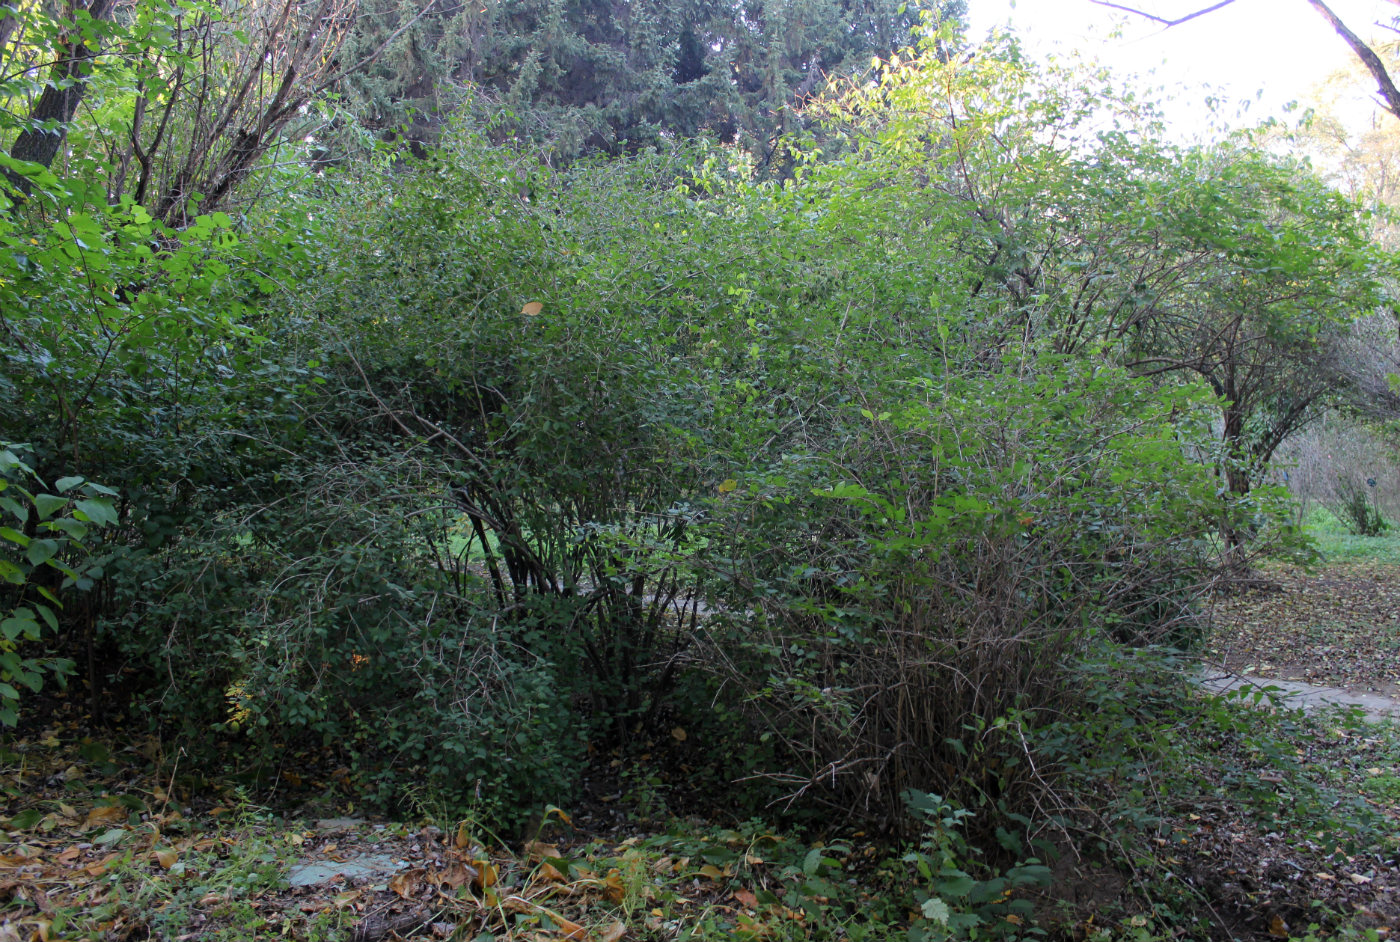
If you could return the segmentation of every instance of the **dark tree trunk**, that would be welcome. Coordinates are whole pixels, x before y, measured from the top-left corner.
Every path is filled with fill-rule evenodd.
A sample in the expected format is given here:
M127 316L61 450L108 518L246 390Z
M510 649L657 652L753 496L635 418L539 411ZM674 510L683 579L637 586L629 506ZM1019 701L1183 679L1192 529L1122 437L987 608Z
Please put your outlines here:
M1248 496L1252 489L1252 456L1244 441L1245 414L1231 404L1224 409L1222 439L1224 446L1224 478L1227 491L1234 497L1241 498ZM1222 520L1221 537L1225 550L1227 567L1242 575L1247 573L1248 567L1245 561L1250 534L1243 532L1228 512Z
M67 128L86 90L86 80L97 51L84 43L81 33L75 27L70 39L60 48L58 60L51 69L49 81L28 117L32 123L53 123L52 129L31 127L20 134L13 144L10 154L14 159L36 163L47 168L51 166L65 137ZM95 21L105 21L112 13L116 0L82 0L72 7L72 12L85 11ZM28 179L6 168L5 177L26 196L31 190Z

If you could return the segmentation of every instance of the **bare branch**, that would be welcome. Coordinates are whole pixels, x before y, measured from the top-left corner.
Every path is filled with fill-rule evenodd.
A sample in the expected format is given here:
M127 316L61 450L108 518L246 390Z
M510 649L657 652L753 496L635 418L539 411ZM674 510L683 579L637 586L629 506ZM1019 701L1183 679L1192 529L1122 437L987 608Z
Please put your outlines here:
M1162 24L1166 27L1170 28L1208 14L1232 4L1236 0L1222 0L1208 7L1179 18L1171 20L1159 17L1142 10L1106 0L1089 0L1093 4L1125 12ZM1399 4L1400 0L1390 0Z
M1310 4L1326 19L1337 33L1345 40L1378 83L1378 90L1384 101L1386 110L1400 118L1400 90L1396 86L1385 65L1376 53L1356 34L1350 30L1332 10L1321 0L1307 0Z

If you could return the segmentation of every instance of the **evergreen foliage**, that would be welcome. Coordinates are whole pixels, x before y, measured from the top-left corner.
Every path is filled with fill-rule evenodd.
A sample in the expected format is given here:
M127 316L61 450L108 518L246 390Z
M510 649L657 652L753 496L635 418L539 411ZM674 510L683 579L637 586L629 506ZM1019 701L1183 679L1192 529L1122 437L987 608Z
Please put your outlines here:
M964 0L941 0L928 6L883 0L783 0L776 2L569 0L485 0L480 4L432 5L425 10L388 0L368 0L344 55L349 60L385 48L372 67L345 80L347 103L372 127L391 130L406 121L414 138L430 141L455 109L465 105L492 123L497 141L509 136L536 144L554 161L593 152L620 153L708 134L757 154L761 166L776 158L780 135L808 127L799 106L825 89L828 82L866 73L872 60L909 45L922 18L937 22L955 19L965 11Z

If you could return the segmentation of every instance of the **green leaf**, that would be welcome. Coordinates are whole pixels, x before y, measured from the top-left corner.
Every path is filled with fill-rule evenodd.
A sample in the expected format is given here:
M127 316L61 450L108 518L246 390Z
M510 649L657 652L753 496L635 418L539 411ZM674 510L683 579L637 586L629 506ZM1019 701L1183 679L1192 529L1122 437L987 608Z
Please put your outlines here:
M34 566L41 565L54 557L58 552L60 545L57 540L47 539L36 539L30 543L26 551L26 559Z
M46 519L66 507L69 499L51 494L36 494L34 498L34 504L39 513L40 519Z
M58 632L59 624L56 616L50 607L40 604L35 604L34 608L49 626L51 630Z
M36 826L43 818L43 813L36 808L28 808L13 816L9 821L7 826L12 829L19 830L28 830Z
M94 839L93 843L99 846L114 846L122 842L129 835L126 830L118 828L110 828Z
M40 636L40 627L38 622L32 615L28 617L15 615L0 621L0 635L7 641L14 641L22 636L35 641Z
M935 897L927 900L920 907L922 913L925 918L943 925L947 925L950 913L948 905L941 899Z
M55 483L54 488L56 492L63 493L82 483L84 479L80 476L69 476L58 479Z
M812 848L806 855L803 860L802 869L807 876L812 876L816 874L821 862L822 856L822 852L820 848Z
M100 526L115 525L118 521L118 516L109 499L102 498L80 500L76 504L75 515L82 519L86 519Z
M976 881L965 875L961 875L938 884L937 889L941 895L955 898L966 897L976 885Z
M0 526L0 538L2 538L16 544L21 547L27 547L30 543L30 538L18 531L10 527Z

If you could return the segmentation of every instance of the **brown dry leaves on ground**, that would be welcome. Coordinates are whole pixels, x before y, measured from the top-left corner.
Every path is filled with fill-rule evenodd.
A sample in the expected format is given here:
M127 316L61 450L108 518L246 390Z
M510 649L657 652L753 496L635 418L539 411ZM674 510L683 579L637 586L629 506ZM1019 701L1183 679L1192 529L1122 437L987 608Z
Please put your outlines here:
M1218 600L1215 612L1216 627L1207 650L1211 660L1236 673L1304 682L1400 697L1400 566L1370 562L1335 563L1310 574L1292 567L1272 567L1263 573L1268 585Z
M522 942L616 942L672 938L702 917L732 925L803 922L805 913L757 899L777 886L778 873L741 847L733 855L745 872L689 855L638 851L635 839L528 841L518 853L484 847L469 827L406 826L347 818L288 822L246 803L212 807L178 788L147 760L152 749L129 748L115 755L70 727L54 726L11 746L19 761L0 770L0 942L56 942L69 939L233 942L253 938L379 940L489 938ZM307 885L289 885L289 874L310 866L321 874ZM569 831L567 815L556 810L554 825Z

